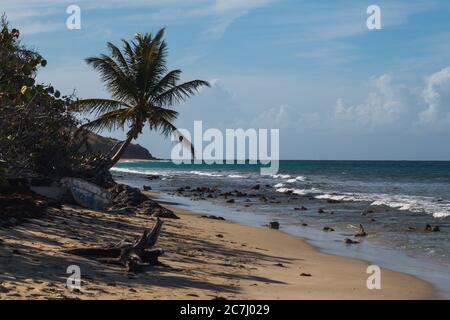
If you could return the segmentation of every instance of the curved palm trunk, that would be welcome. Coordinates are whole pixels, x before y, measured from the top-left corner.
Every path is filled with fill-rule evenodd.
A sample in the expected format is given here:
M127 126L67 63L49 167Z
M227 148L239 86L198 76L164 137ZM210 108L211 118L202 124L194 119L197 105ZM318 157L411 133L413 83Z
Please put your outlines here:
M117 151L111 159L109 164L109 168L108 169L112 168L120 159L123 155L132 140L138 137L139 133L141 133L144 124L142 120L140 119L139 118L137 122L127 134L127 139L125 140Z
M129 145L133 139L134 138L133 135L129 134L128 137L122 144L114 155L112 156L110 164L110 167L113 167L120 159L123 155Z

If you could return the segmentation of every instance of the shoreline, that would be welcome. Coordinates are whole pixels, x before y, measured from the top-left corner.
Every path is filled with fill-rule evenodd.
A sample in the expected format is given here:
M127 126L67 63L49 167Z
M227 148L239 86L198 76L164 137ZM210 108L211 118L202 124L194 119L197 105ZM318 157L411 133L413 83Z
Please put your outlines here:
M160 260L164 266L152 267L144 273L128 274L119 267L105 265L98 262L62 253L62 250L81 246L88 247L114 242L124 238L138 237L144 228L152 227L155 220L147 216L114 215L75 207L66 206L61 210L53 210L47 219L36 219L11 229L0 229L2 253L0 257L0 299L212 299L216 298L237 299L428 299L437 298L436 292L430 284L415 277L382 268L382 290L368 290L366 286L368 263L362 261L320 252L301 238L276 230L248 226L229 221L223 221L201 218L200 214L161 203L172 209L181 218L177 220L165 219L162 234L156 246L163 248L165 253ZM82 287L78 293L65 288L67 266L76 264L81 267Z

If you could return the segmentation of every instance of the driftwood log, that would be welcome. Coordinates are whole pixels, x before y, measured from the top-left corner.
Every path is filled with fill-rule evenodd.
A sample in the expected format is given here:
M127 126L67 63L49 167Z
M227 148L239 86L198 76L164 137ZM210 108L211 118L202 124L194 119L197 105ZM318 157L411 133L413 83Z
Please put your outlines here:
M128 272L138 272L142 271L144 267L158 265L158 257L163 254L163 249L152 249L154 245L155 245L160 234L163 222L158 218L156 223L152 230L145 229L142 236L134 242L130 242L123 240L109 247L87 248L77 248L64 251L66 253L87 258L96 260L104 263L124 266Z

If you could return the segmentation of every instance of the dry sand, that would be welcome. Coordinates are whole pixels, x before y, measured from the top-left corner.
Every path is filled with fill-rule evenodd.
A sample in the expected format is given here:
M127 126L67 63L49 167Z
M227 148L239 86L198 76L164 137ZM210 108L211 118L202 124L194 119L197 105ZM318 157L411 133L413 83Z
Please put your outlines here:
M207 219L183 210L175 209L181 220L166 220L157 246L164 249L165 253L160 259L164 266L151 267L145 273L128 274L121 268L62 253L62 249L103 245L116 242L124 238L139 237L143 229L152 227L155 221L145 216L119 216L67 206L62 210L52 209L49 218L31 221L11 229L0 229L0 299L212 299L218 297L230 299L424 299L433 298L434 290L429 284L414 277L387 270L382 270L382 290L368 290L366 286L368 264L361 261L321 253L301 239L275 230L245 226L230 222ZM69 265L77 265L81 267L82 283L80 292L71 291L65 287L67 277L66 270ZM302 272L312 276L301 276Z

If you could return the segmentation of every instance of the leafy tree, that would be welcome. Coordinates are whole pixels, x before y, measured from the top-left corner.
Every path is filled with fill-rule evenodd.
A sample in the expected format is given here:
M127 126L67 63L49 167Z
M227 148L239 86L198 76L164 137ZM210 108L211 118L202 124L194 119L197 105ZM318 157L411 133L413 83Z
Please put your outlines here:
M166 59L167 55L167 47L163 38L165 29L161 29L155 36L151 34L136 34L132 42L122 39L122 50L113 44L108 42L109 55L103 54L97 57L86 58L86 62L99 72L108 90L112 96L112 99L88 99L76 101L74 104L77 110L88 113L93 113L97 114L97 119L83 125L82 128L94 130L112 129L128 127L127 138L112 157L108 166L112 167L121 157L132 140L137 138L147 123L151 130L159 130L163 135L176 134L180 140L190 144L180 133L172 122L177 118L178 112L172 109L173 104L183 101L195 94L201 87L210 86L208 82L201 80L195 80L179 84L182 70L168 71Z
M4 16L0 28L0 135L0 176L6 176L21 177L33 175L55 175L68 174L77 163L76 152L73 148L72 137L77 122L70 110L72 101L71 97L63 96L50 85L36 84L36 74L39 67L45 67L47 62L42 56L20 44L19 38L20 34L18 30L10 28Z

